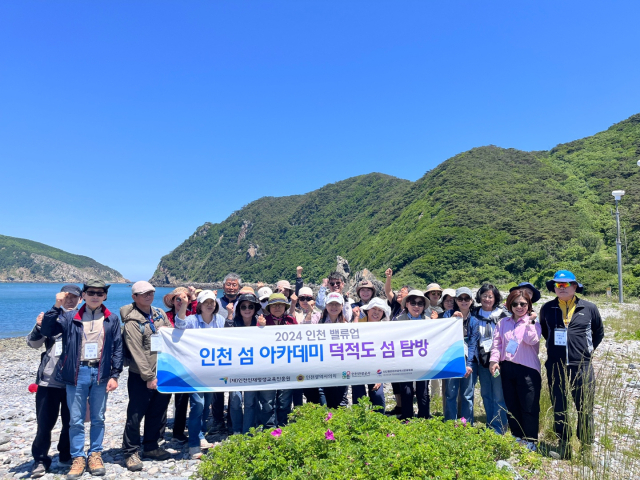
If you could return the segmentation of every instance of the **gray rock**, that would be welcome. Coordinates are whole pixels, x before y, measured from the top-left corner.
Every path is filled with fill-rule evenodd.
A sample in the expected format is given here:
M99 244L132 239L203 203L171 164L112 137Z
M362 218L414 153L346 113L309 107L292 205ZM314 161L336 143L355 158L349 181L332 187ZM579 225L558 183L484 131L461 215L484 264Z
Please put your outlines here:
M0 437L0 445L3 445L10 442L11 440L11 438L7 436L4 436Z
M506 469L513 474L513 478L516 480L523 480L521 476L518 473L513 466L506 461L502 460L500 460L496 462L496 466L500 469Z
M628 365L628 368L634 370L634 369L638 369L638 366L635 364L632 363Z

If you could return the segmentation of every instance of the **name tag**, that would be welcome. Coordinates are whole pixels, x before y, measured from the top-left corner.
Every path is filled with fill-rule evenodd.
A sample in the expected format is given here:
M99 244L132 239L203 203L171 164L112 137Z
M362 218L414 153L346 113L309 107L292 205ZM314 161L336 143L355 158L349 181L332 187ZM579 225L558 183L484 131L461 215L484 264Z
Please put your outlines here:
M62 354L62 340L60 339L55 342L54 356L58 357L59 356Z
M554 345L559 346L566 346L567 344L567 330L565 329L555 329L554 332Z
M154 334L150 336L151 343L150 344L150 348L151 352L161 352L162 350L162 343L160 338L160 334Z
M516 340L511 339L508 344L506 348L506 353L508 353L512 355L514 355L516 352L519 344L518 343Z
M481 346L485 352L489 352L490 351L492 346L493 340L492 338L486 338L488 339L483 339L481 343Z
M85 360L93 360L98 358L98 344L94 342L92 343L87 343L85 344L84 355Z

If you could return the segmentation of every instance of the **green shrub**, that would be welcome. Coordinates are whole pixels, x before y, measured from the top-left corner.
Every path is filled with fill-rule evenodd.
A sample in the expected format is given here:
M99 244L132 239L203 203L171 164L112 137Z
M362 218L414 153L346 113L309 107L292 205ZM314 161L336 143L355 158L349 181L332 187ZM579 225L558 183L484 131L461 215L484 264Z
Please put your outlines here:
M472 427L461 422L444 422L439 418L429 420L415 419L405 423L374 411L368 399L363 399L360 404L332 412L321 406L308 403L294 411L291 423L284 428L262 432L252 430L251 435L236 435L204 457L197 474L202 479L270 479L275 478L298 479L429 478L449 479L460 478L469 479L480 478L505 479L512 478L512 474L495 466L497 460L510 458L521 467L531 470L539 465L539 457L518 446L511 436L501 436L483 427Z

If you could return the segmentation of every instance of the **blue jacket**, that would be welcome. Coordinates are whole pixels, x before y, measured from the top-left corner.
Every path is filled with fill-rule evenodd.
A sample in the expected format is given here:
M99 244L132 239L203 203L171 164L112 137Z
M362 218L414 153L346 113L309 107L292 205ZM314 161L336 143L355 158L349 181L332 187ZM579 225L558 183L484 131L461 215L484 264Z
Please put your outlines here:
M464 341L468 348L468 352L466 360L466 367L473 367L477 355L480 336L478 319L471 312L468 321L463 323L463 329ZM449 310L443 313L443 318L449 318L453 316L454 310Z
M80 309L64 313L62 309L54 307L45 314L41 326L41 332L44 336L53 337L62 333L62 344L63 350L56 367L55 378L58 382L73 386L77 385L77 379L80 363L83 332L82 317L87 305L83 305ZM111 378L118 378L123 368L123 354L122 337L119 318L117 314L111 313L103 304L102 308L104 316L104 336L101 356L99 360L97 383L107 382Z

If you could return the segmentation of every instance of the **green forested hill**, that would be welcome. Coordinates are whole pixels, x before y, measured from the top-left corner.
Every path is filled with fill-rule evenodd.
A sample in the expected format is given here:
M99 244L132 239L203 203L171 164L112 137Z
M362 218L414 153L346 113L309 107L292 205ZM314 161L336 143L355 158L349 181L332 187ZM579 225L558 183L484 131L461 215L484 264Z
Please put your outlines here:
M91 278L99 278L111 282L122 282L126 281L119 272L97 262L89 257L71 254L62 250L40 243L29 240L0 235L0 281L7 282L81 282Z
M574 270L594 294L611 286L616 290L615 221L611 214L614 188L627 190L620 210L626 237L623 245L627 294L640 294L640 265L636 256L640 249L640 168L635 164L640 158L640 115L635 115L599 134L558 146L547 152L526 152L492 146L476 148L449 159L414 183L375 173L347 179L301 196L258 199L219 224L206 224L162 260L152 280L158 283L220 280L229 271L236 271L248 280L272 281L292 277L296 264L304 265L306 279L317 282L334 267L337 254L348 259L353 269L368 268L381 278L387 266L396 270L395 281L422 285L434 281L447 285L476 285L487 280L503 285L527 279L539 284L558 268Z

